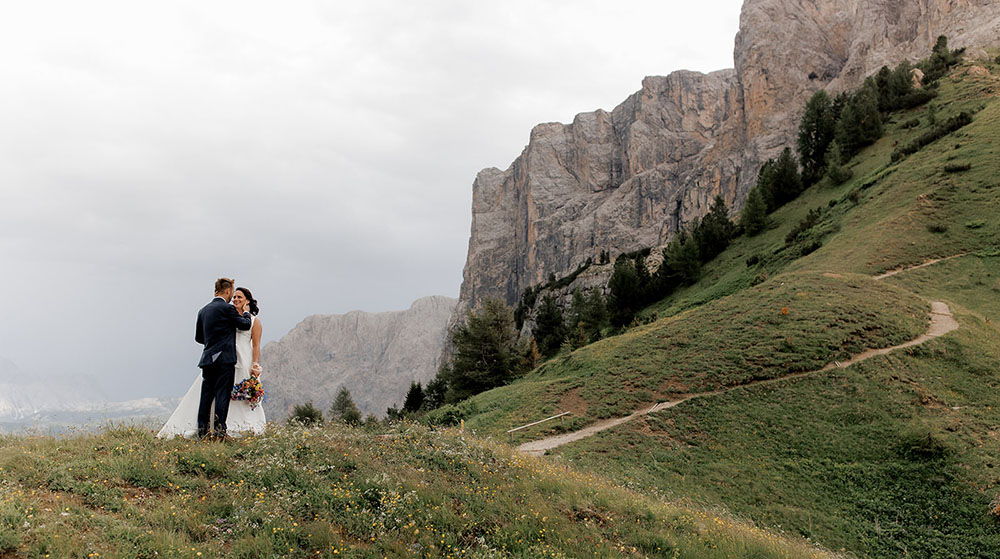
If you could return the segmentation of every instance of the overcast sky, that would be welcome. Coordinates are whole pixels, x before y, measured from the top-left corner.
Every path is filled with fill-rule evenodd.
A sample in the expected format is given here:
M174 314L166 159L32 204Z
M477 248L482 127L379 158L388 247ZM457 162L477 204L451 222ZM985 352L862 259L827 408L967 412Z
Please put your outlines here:
M642 77L683 69L709 71L730 67L741 0L637 1L453 0L338 2L171 1L5 2L0 14L0 354L34 376L93 374L110 399L182 395L195 375L200 346L193 342L195 311L211 298L214 278L225 275L250 288L260 302L265 341L278 339L308 314L403 309L422 295L458 295L470 228L471 183L480 168L508 166L526 144L531 127L540 122L569 121L579 112L612 108L641 86Z

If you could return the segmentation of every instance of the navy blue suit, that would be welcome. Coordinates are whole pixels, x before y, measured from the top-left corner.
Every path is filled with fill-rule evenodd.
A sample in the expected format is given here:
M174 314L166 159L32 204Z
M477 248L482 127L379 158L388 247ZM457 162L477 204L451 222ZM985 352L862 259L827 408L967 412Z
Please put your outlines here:
M198 434L203 437L209 435L209 423L212 403L215 402L215 435L225 436L230 397L235 381L235 365L237 360L235 344L236 329L250 330L252 322L249 312L241 316L236 308L220 297L216 297L200 310L197 317L195 340L205 346L198 365L202 370L202 382L198 414Z

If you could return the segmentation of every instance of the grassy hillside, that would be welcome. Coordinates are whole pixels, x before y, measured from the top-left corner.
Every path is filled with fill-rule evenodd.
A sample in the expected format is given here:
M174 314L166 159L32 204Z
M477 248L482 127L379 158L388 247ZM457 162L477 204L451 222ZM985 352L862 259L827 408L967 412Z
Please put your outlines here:
M116 428L102 434L61 439L5 437L0 442L0 556L13 558L164 557L304 558L309 557L463 557L482 558L523 557L818 558L829 554L701 509L681 507L612 486L598 477L514 453L507 447L466 437L458 432L435 432L413 425L402 425L390 431L372 432L340 426L270 429L267 435L233 443L160 441L144 430Z
M568 408L576 417L565 426L537 427L519 433L524 441L625 413L659 400L812 369L864 347L885 347L913 337L924 328L930 299L949 303L962 328L942 338L852 366L766 385L749 386L687 402L553 451L564 459L634 486L706 506L721 506L761 524L868 557L1000 557L1000 523L993 513L1000 479L1000 391L1000 252L1000 79L970 73L967 63L942 80L934 105L894 114L884 137L850 162L855 177L839 187L819 184L773 215L771 228L756 237L739 239L706 267L701 281L648 308L643 315L653 323L553 359L516 384L480 395L462 406L468 425L491 434ZM893 164L891 152L961 110L975 112L973 123ZM875 282L870 277L881 272L957 254L966 255ZM818 207L822 217L796 240L786 242L787 233ZM984 63L997 75L1000 66Z

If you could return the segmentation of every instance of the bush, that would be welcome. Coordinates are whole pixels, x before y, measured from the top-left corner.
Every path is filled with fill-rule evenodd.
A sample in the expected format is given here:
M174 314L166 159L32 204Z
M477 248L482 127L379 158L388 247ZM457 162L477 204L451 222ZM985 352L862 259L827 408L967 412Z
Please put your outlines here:
M921 461L926 462L943 460L948 458L954 453L954 449L941 437L925 425L915 424L909 427L901 434L897 447L901 455L913 461Z
M289 423L299 423L303 425L308 425L321 424L323 420L322 412L314 406L311 401L304 404L294 406L292 415L289 418Z
M809 211L806 217L802 220L786 234L785 241L786 244L790 244L799 238L799 236L807 231L817 224L822 216L822 208L817 208Z
M759 254L755 254L746 259L746 265L747 267L751 267L757 265L760 261L760 256Z
M985 225L985 220L979 219L973 220L965 223L965 227L969 229L979 229Z
M961 164L954 163L950 164L946 164L944 167L944 171L948 173L964 172L971 169L971 164L967 163Z
M943 233L948 230L948 226L945 224L936 223L927 225L927 230L932 233Z
M911 118L901 124L901 128L906 129L910 129L918 127L920 124L920 120L917 118Z
M891 158L892 162L896 162L918 151L922 148L947 135L956 131L972 122L972 117L970 113L964 111L950 118L945 122L918 137L906 145L898 148L893 152Z
M800 256L805 256L817 250L822 247L822 243L817 240L802 246L800 250Z

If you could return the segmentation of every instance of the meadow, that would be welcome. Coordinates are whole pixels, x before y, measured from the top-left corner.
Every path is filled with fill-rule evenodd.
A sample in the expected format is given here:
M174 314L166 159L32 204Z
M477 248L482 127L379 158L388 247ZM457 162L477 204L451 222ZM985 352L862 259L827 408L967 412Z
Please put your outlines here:
M838 186L822 181L770 216L770 227L755 237L740 237L704 268L701 280L646 308L640 316L645 325L548 361L521 381L478 396L459 406L469 426L491 435L565 409L575 413L565 425L544 425L518 432L517 443L580 427L600 418L622 416L658 400L725 387L726 392L694 399L549 452L551 460L598 473L629 487L700 507L719 507L771 529L862 557L1000 557L1000 464L1000 391L1000 158L1000 65L992 60L963 63L940 82L939 95L931 104L890 115L885 136L849 162L854 177ZM926 326L927 305L932 299L948 302L961 328L941 338L841 369L819 372L763 385L740 385L820 366L863 347L884 347L913 337ZM974 115L970 124L895 162L891 153L963 110ZM954 258L875 281L881 273L948 257ZM986 66L993 75L969 73L972 63ZM810 211L820 217L803 229ZM789 241L793 228L804 232Z
M0 556L15 558L153 558L231 557L236 558L386 557L555 558L566 557L761 558L816 559L830 555L799 539L782 537L708 509L680 506L616 486L602 477L543 460L522 456L503 445L471 437L457 430L432 430L409 422L372 430L333 423L317 427L272 425L265 435L224 443L155 439L149 430L112 426L100 434L71 437L5 437L0 442Z

